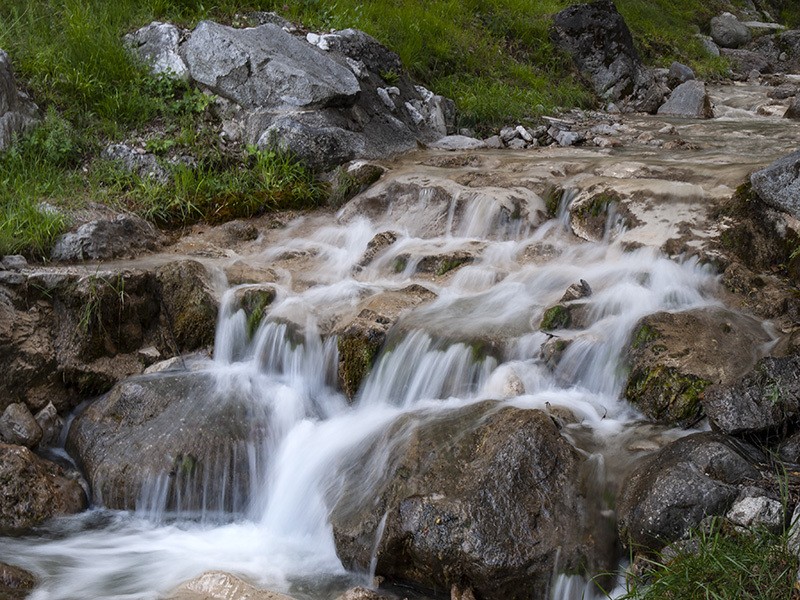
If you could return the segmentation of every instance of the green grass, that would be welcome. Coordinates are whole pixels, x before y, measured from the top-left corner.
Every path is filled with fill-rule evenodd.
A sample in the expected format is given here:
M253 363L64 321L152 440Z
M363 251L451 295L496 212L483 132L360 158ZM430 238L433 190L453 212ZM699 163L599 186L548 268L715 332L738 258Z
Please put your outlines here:
M716 526L710 533L698 534L696 538L697 548L695 552L684 552L669 560L652 560L643 574L629 579L629 590L622 600L688 600L699 599L722 600L790 600L798 597L798 591L794 589L795 578L798 568L798 558L787 549L785 534L777 535L762 531L752 531L741 533L734 531L723 532Z

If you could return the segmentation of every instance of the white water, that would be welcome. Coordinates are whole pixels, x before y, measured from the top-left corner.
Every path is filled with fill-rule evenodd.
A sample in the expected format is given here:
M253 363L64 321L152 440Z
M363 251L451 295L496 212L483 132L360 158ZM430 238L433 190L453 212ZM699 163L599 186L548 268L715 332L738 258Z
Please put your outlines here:
M347 467L348 456L406 413L419 414L419 419L481 400L494 399L525 408L567 407L576 417L577 426L604 447L613 448L639 415L619 397L624 383L619 357L635 323L644 315L661 310L682 310L715 304L715 275L695 262L675 263L648 249L626 252L611 239L598 245L579 241L566 231L564 218L546 221L504 218L490 198L481 197L460 214L455 202L439 208L447 223L442 234L430 238L422 230L401 230L398 241L363 270L354 270L371 238L390 227L390 218L370 220L360 217L338 225L299 222L288 228L284 242L261 257L266 265L293 251L312 257L301 274L282 270L275 302L251 341L243 313L233 309L233 292L227 294L220 313L214 359L201 367L216 379L217 395L238 394L259 405L267 440L248 449L251 489L243 511L226 517L217 511L180 512L166 506L169 479L155 476L131 512L94 511L61 521L34 537L0 540L0 560L24 567L41 578L33 599L106 598L156 598L181 582L210 569L227 570L300 597L331 598L347 584L370 582L370 573L347 574L336 555L328 514L331 498L340 493L338 473ZM337 358L335 338L322 339L319 329L354 311L363 298L420 281L413 273L413 260L398 274L392 267L398 255L480 247L479 259L448 277L422 280L439 298L403 316L401 331L378 362L352 405L335 388ZM583 278L593 287L586 329L557 333L573 340L553 373L545 366L540 350L550 336L537 330L544 310L558 301L566 288ZM372 474L347 495L369 502L372 488L392 458L388 446L371 458ZM554 586L554 597L568 599L597 593L581 578L558 577ZM526 249L547 247L546 258L529 257Z

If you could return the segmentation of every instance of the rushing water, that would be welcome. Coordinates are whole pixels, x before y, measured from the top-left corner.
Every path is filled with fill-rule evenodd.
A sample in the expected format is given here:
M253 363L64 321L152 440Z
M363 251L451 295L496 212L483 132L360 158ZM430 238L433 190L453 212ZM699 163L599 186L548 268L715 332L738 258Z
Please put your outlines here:
M214 389L206 401L237 395L253 404L254 429L270 433L238 451L250 474L247 496L236 502L236 512L224 512L213 481L182 493L200 495L199 509L185 510L165 474L153 475L129 511L95 510L50 524L32 537L0 539L0 559L33 571L42 581L32 597L38 600L78 598L154 598L208 569L229 570L301 598L332 598L348 585L371 582L372 573L347 573L337 557L329 517L329 498L349 455L409 412L425 418L488 398L523 408L567 408L577 423L566 427L565 434L594 455L599 480L613 478L625 459L620 453L634 435L678 436L636 424L639 414L620 398L624 379L620 357L635 324L644 314L718 305L715 274L694 260L675 262L646 247L630 252L618 241L612 220L602 243L580 241L569 232L566 211L551 221L541 218L542 201L532 193L517 191L512 209L507 191L444 199L424 191L415 206L386 206L368 217L343 211L339 221L304 219L290 225L280 241L254 260L277 266L286 255L306 257L301 270L277 267L276 299L253 337L248 334L246 316L236 308L234 288L223 297L213 359L191 368L214 379ZM413 281L429 287L438 297L403 315L388 346L351 404L336 388L337 346L330 325L353 313L364 299L408 286ZM582 329L558 334L572 340L553 370L541 352L552 336L537 329L545 309L559 301L566 288L584 279L592 287ZM476 260L445 277L420 277L414 273L426 255L477 252ZM596 596L599 592L582 578L554 575L553 596L557 600ZM378 451L360 489L346 492L366 501L392 455L389 446ZM358 263L376 233L392 230L398 240L366 266ZM227 481L226 459L216 475Z

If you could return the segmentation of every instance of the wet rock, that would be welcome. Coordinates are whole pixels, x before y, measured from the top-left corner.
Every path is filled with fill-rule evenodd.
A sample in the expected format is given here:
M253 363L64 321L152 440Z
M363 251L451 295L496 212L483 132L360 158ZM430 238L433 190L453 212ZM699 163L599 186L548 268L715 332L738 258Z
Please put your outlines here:
M54 446L59 440L64 423L63 419L59 416L56 408L51 401L35 415L35 419L42 431L42 437L40 441L40 446Z
M241 288L236 291L234 299L235 305L245 313L247 320L247 329L251 337L255 334L266 312L267 307L275 300L276 294L275 286L257 284L257 285Z
M752 35L747 26L742 23L731 13L722 13L724 14L712 18L710 24L711 37L717 45L723 48L730 48L735 49L745 45L752 39Z
M759 479L761 473L750 463L754 459L764 459L755 448L717 433L698 433L680 439L670 444L638 466L623 485L618 501L618 512L620 536L625 543L638 550L658 550L668 544L684 537L708 515L725 515L739 495L739 487Z
M166 596L166 600L293 600L292 597L272 591L258 588L238 577L232 574L220 571L208 571L193 579L180 585Z
M793 97L786 111L783 116L785 118L800 120L800 95Z
M773 162L765 168L753 173L750 178L753 190L763 202L770 206L786 212L796 218L800 218L800 150Z
M86 260L99 260L139 255L145 252L157 250L161 243L161 235L152 225L140 218L130 215L119 215L111 220L104 219L91 221L80 226L76 231L65 234L57 238L51 252L51 259L55 261L79 262Z
M28 408L24 404L16 403L8 406L0 417L0 437L5 443L33 448L37 446L41 440L43 435L42 429Z
M626 101L634 111L655 112L663 98L665 91L656 81L651 71L644 67L635 49L630 31L611 0L602 0L589 4L575 5L562 11L555 16L551 36L557 45L570 54L583 75L590 79L597 94L606 101ZM601 30L604 35L597 35Z
M397 234L391 231L384 231L376 234L368 244L364 254L358 264L359 267L364 267L371 263L376 257L384 252L388 248L397 241Z
M675 61L670 66L667 77L671 88L675 88L679 85L691 80L695 79L694 71L686 65Z
M673 90L668 99L657 111L659 115L677 116L691 118L710 118L712 115L711 103L705 88L705 83L697 80L692 80L682 83Z
M249 465L248 447L258 448L263 442L267 426L265 414L257 409L264 403L252 397L253 391L234 387L221 390L213 374L182 370L132 377L116 385L110 392L91 403L73 422L67 440L67 449L82 467L91 488L93 503L113 509L134 509L139 501L152 502L155 508L198 511L205 510L235 512L244 510L250 497L252 469Z
M339 364L338 371L340 388L350 398L354 398L378 355L386 340L388 331L398 320L403 313L417 306L435 299L436 295L425 287L415 284L397 291L389 291L370 297L359 306L359 311L354 319L346 319L334 328L333 334L337 336L339 355Z
M784 526L784 512L782 504L777 500L761 495L754 496L746 496L737 500L726 514L726 518L736 525L749 528L763 528L775 533L780 533Z
M0 598L7 600L22 600L28 597L36 584L36 579L34 575L20 568L4 563L0 563Z
M243 260L237 260L223 268L229 285L256 284L269 282L274 283L278 281L279 277L275 270L257 262L253 263Z
M588 326L589 322L589 305L586 303L566 303L552 306L545 311L539 324L539 329L543 331L550 331L564 329L582 329Z
M450 251L446 250L438 251L434 250L423 254L416 254L404 253L397 256L392 267L395 272L402 272L408 270L409 264L413 264L413 272L429 274L435 277L441 277L467 264L474 262L477 254L483 249L483 244L476 242L471 249Z
M794 97L800 90L796 84L787 83L779 85L771 89L767 93L767 97L777 100L785 100Z
M741 434L762 433L772 430L778 430L794 420L800 411L800 356L795 355L783 358L767 357L758 362L748 374L738 381L724 385L717 385L707 390L703 402L703 407L713 427L724 433L737 435Z
M126 42L139 59L150 65L151 73L158 75L164 75L181 79L188 79L189 73L187 66L179 54L179 45L187 33L171 24L155 21L124 37Z
M569 302L588 297L592 295L592 290L589 283L582 279L579 282L568 287L561 299L560 302Z
M31 528L53 517L76 513L85 509L87 505L83 489L76 479L68 478L62 468L54 463L39 458L28 449L21 446L0 444L0 532L6 533Z
M395 598L379 591L362 587L354 587L336 598L336 600L387 600L390 598Z
M363 458L356 462L344 489L355 490L368 472L375 473L371 459L388 441L392 456L387 466L377 467L385 474L374 500L346 494L338 499L331 515L338 554L347 568L363 569L369 565L379 526L385 525L377 549L377 574L430 589L471 588L476 596L487 600L544 596L557 555L560 569L579 562L590 542L583 535L580 516L585 508L578 489L581 459L577 451L561 437L551 418L540 411L505 408L493 411L489 403L463 409L440 418L417 424L408 417L401 419L384 436L365 447Z
M160 287L160 296L162 300L162 318L165 329L170 332L179 352L189 351L213 344L218 310L218 301L214 293L205 267L197 261L185 260L166 265L156 270L156 278ZM171 340L165 340L164 344L169 348Z
M378 181L382 175L386 172L386 168L376 164L364 161L356 161L348 165L339 168L335 173L332 183L331 197L329 201L330 205L337 208Z
M602 241L606 235L608 226L611 225L609 217L617 214L623 203L616 192L603 188L597 189L592 187L587 190L578 194L569 205L570 223L573 233L580 238L590 241Z
M15 136L31 129L38 121L38 107L23 93L18 89L8 54L0 48L0 152L6 150L12 142Z
M442 138L430 144L430 148L434 149L451 151L464 150L471 150L485 148L485 143L482 141L471 137L460 135L451 135Z
M625 398L652 420L661 423L686 426L698 421L703 416L703 398L707 388L714 383L731 383L759 359L759 347L768 341L766 334L757 321L723 309L700 309L678 313L658 313L643 318L634 328L629 352L630 374L625 390Z

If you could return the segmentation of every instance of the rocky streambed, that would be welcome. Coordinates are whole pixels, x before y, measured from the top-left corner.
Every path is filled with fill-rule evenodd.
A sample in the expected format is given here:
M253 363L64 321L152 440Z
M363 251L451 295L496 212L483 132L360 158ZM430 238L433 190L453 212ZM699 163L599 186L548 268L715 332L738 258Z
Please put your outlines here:
M348 594L470 598L579 598L589 578L616 570L627 545L653 551L681 538L708 515L727 515L739 524L784 525L775 457L796 464L797 367L796 216L766 203L748 183L750 173L795 150L800 124L781 117L790 100L769 98L767 80L709 88L713 119L573 112L551 121L554 128L608 141L589 146L458 151L422 150L377 165L381 178L338 210L274 216L194 228L172 241L129 217L106 220L63 241L87 248L114 246L115 259L40 267L7 257L0 275L3 459L0 560L30 573L6 577L37 598L152 598L258 597L333 598L356 585L382 587Z

